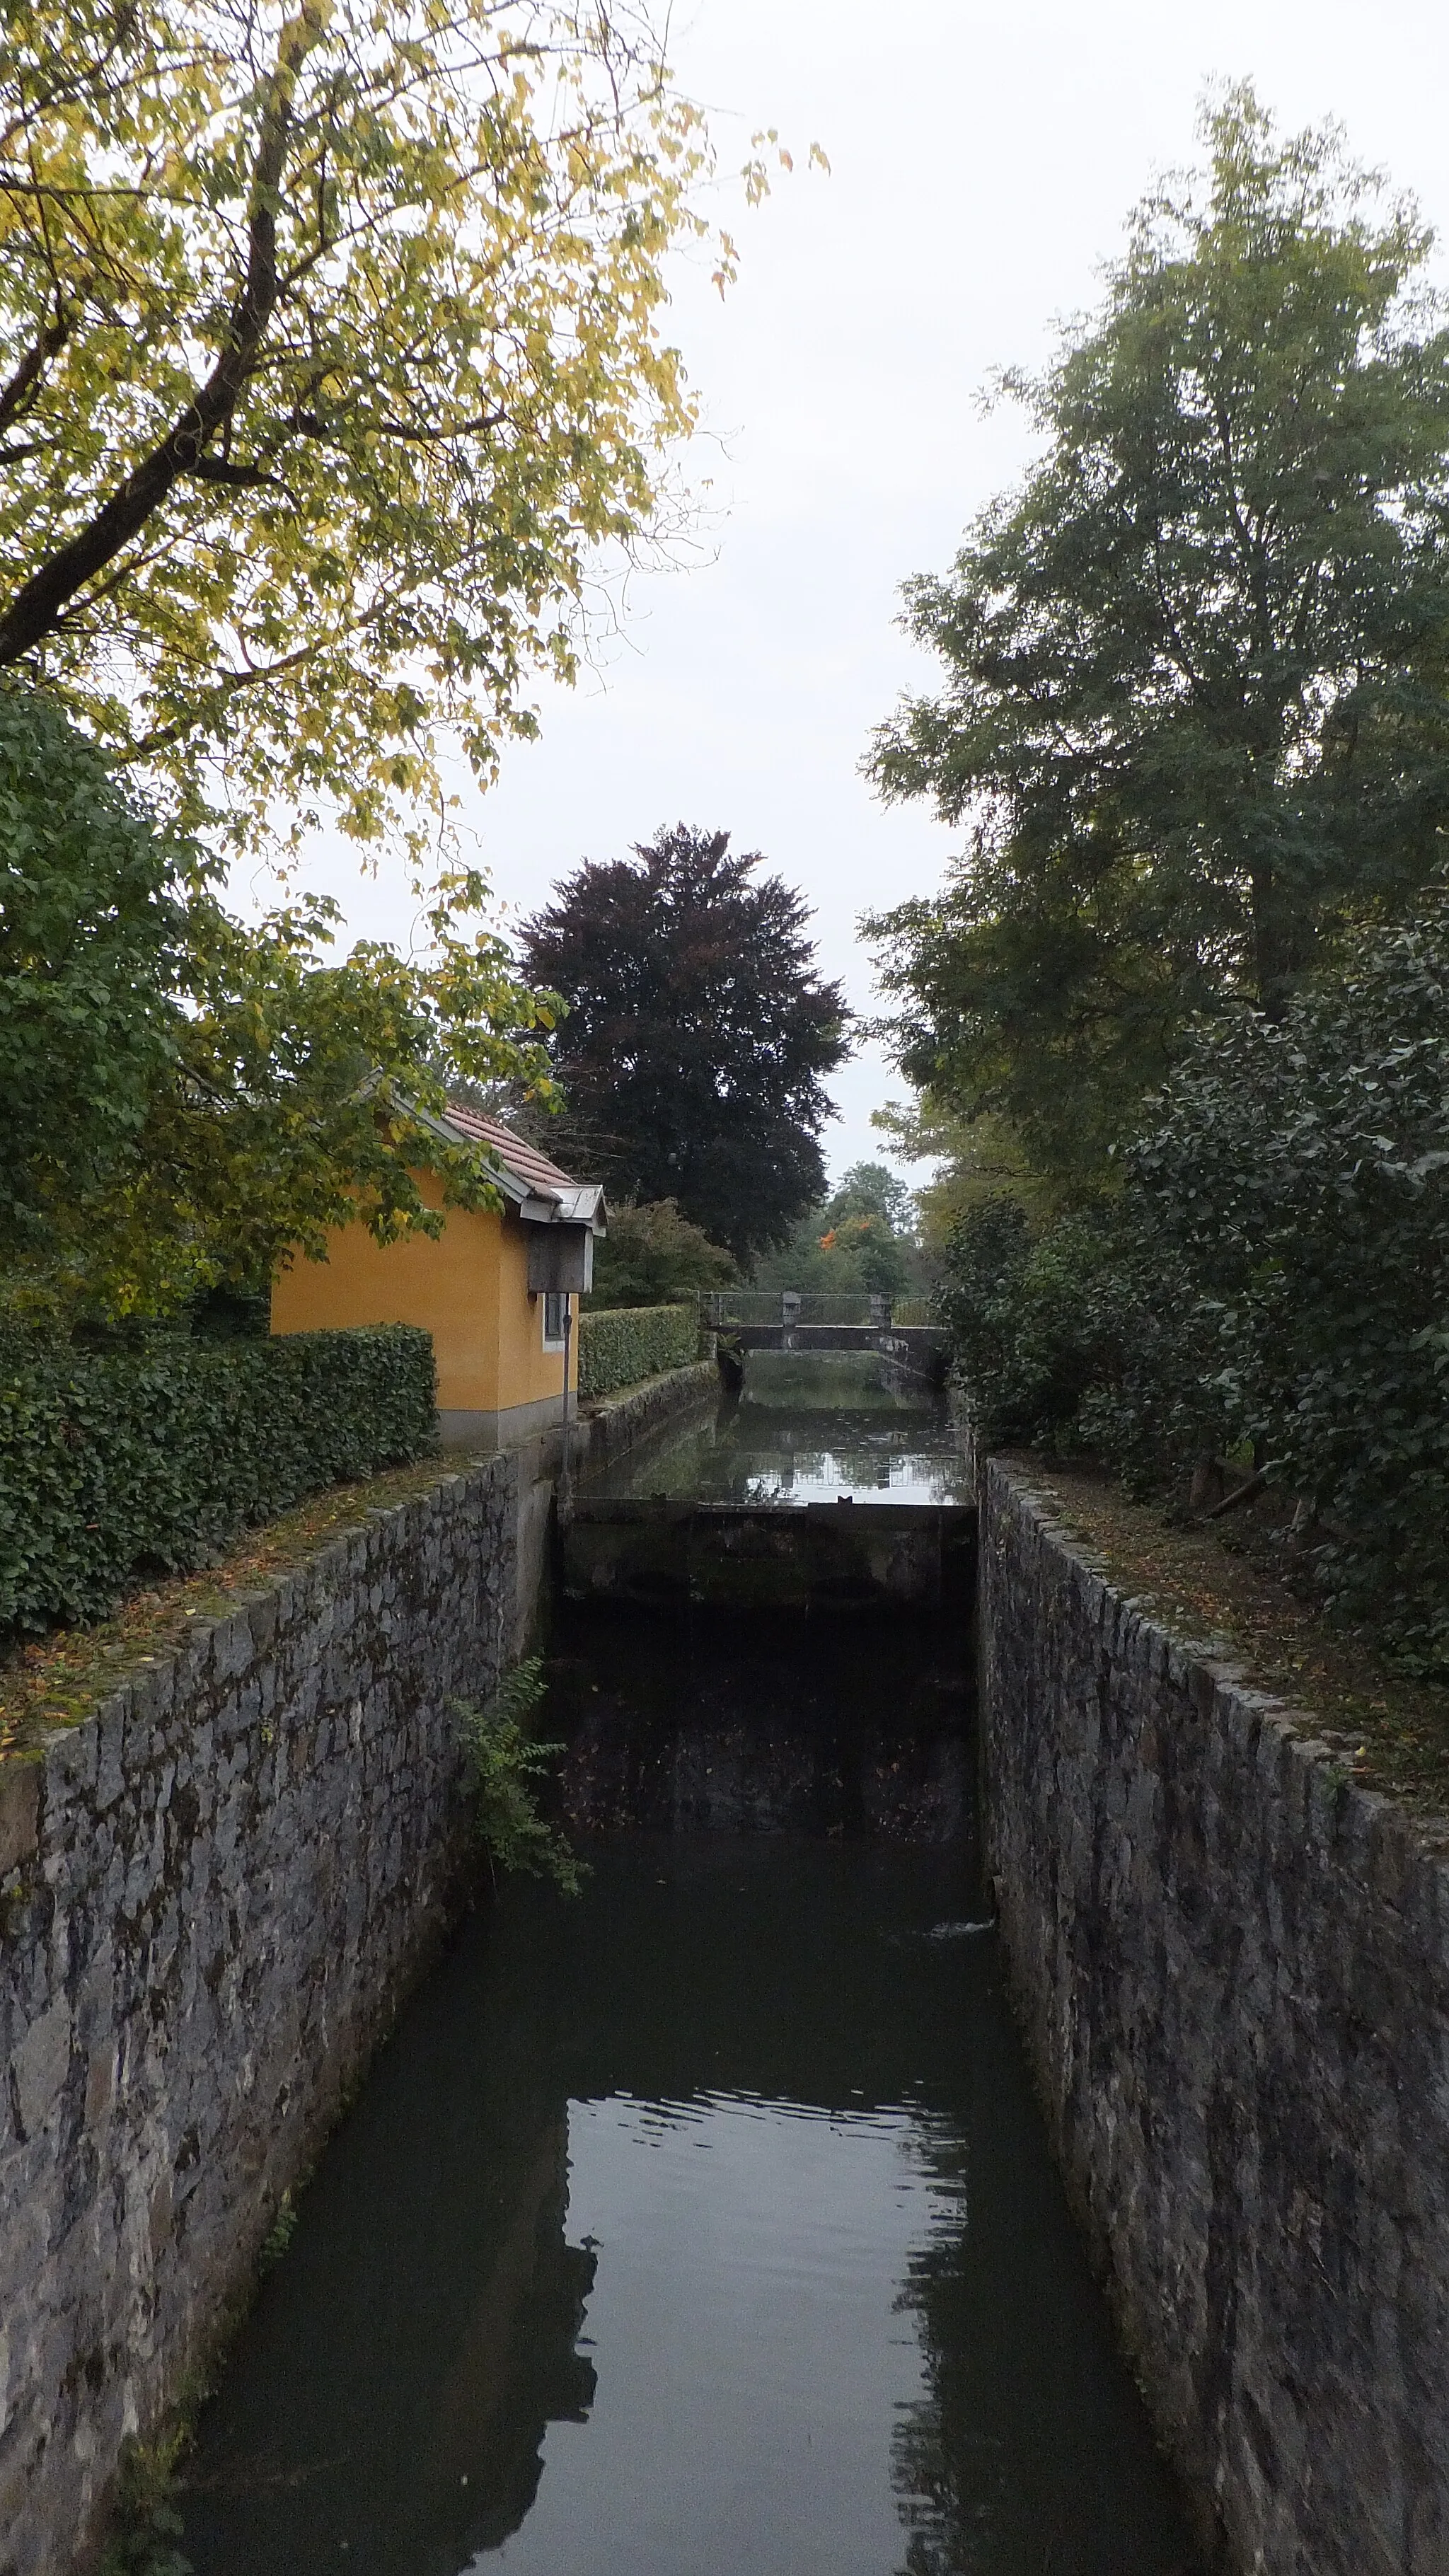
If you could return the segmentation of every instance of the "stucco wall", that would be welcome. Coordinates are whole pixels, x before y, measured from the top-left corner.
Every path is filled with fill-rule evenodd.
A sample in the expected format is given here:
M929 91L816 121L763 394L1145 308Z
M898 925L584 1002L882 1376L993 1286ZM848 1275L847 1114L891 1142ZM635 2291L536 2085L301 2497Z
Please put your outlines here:
M1165 2440L1203 2513L1216 2518L1226 2565L1271 2576L1445 2576L1449 2566L1449 1837L1419 1828L1395 1802L1356 1788L1309 1724L1169 1638L1095 1571L1017 1475L994 1463L981 1476L981 1644L987 1848L1011 1974L1056 2147Z
M503 1218L499 1250L500 1282L497 1329L499 1401L505 1407L562 1395L564 1355L560 1348L545 1348L543 1341L543 1298L530 1298L527 1290L528 1230L510 1213ZM578 1299L570 1298L575 1334L571 1352L571 1385L576 1367Z
M296 2179L387 2022L439 1923L460 1859L457 1730L447 1698L487 1693L515 1625L519 1462L505 1455L374 1519L107 1701L92 1721L54 1738L42 1762L0 1764L0 2318L0 2569L4 2576L64 2576L127 2431L150 2428L248 2274L284 2187Z
M381 1247L361 1223L332 1231L323 1263L299 1258L277 1277L272 1294L272 1331L281 1333L383 1322L417 1323L432 1333L437 1363L439 1411L446 1415L508 1415L562 1396L563 1353L544 1347L542 1299L529 1297L527 1285L527 1230L512 1211L453 1209L440 1238L419 1236ZM414 1174L427 1204L441 1205L440 1186L434 1174Z

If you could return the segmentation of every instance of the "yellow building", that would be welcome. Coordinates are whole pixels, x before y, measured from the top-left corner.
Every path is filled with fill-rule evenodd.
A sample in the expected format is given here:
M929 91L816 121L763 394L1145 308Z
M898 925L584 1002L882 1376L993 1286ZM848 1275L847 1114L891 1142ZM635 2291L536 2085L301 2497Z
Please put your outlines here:
M577 1296L591 1286L593 1240L606 1229L601 1185L577 1183L502 1123L452 1105L438 1129L452 1141L486 1145L494 1155L502 1210L449 1209L443 1234L379 1246L361 1222L333 1231L325 1261L298 1260L275 1280L270 1306L273 1334L400 1321L424 1327L434 1337L441 1437L452 1446L497 1447L553 1426L564 1414L566 1349L576 1350ZM418 1174L422 1196L434 1207L442 1204L441 1186L431 1174Z

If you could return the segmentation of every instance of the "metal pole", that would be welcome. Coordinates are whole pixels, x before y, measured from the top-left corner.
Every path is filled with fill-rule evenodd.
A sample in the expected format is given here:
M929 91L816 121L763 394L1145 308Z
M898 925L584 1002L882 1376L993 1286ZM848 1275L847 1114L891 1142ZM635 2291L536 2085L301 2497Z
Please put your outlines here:
M559 1497L560 1508L566 1512L571 1502L570 1477L570 1362L572 1342L572 1296L565 1293L564 1340L563 1434Z

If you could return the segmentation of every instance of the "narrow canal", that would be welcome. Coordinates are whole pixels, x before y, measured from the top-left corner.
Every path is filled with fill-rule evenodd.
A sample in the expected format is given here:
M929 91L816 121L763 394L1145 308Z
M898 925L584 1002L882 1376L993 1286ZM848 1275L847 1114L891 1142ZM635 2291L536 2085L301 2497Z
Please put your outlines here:
M626 1454L595 1490L624 1496L658 1495L787 1507L818 1501L947 1503L967 1499L964 1460L950 1439L942 1407L923 1391L901 1393L884 1383L879 1360L854 1354L808 1355L750 1353L742 1396L689 1427Z
M964 1639L958 1628L572 1611L555 1632L550 1723L570 1739L564 1799L592 1873L576 1902L519 1882L477 1915L412 2006L330 2147L207 2408L179 2501L195 2576L457 2576L498 2566L517 2576L1188 2576L1191 2546L1068 2215L1029 2089L977 1880ZM784 1433L768 1468L750 1429L748 1473L796 1487L800 1456L879 1477L881 1457L927 1459L940 1428L896 1420L897 1447L863 1447L856 1414Z

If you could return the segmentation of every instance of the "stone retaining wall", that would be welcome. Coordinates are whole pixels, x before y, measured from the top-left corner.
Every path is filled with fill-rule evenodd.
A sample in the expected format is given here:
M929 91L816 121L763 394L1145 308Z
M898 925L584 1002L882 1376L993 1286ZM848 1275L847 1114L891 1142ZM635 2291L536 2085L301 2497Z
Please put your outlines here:
M720 1400L721 1384L717 1363L712 1357L642 1382L639 1386L585 1401L580 1409L575 1470L582 1478L594 1474L636 1444L683 1423L692 1414L706 1412Z
M56 1732L42 1758L0 1765L0 2576L67 2576L108 2495L123 2437L150 2433L247 2288L283 2192L303 2174L441 1928L465 1858L454 1697L483 1698L527 1642L544 1582L558 1434L446 1472L429 1491L352 1531L115 1692L83 1726ZM690 1369L619 1394L582 1434L579 1455L614 1455L676 1411L708 1400L714 1373Z
M4 2576L61 2576L105 2496L123 2435L150 2430L247 2280L285 2188L299 2177L392 2014L442 1918L460 1855L457 1732L448 1697L487 1693L507 1652L519 1483L516 1459L500 1455L352 1532L113 1695L87 1723L53 1737L42 1760L0 1765L0 2043L7 2075L0 2107L0 2569Z
M1245 1687L1228 1668L1172 1640L1106 1582L1017 1474L990 1462L981 1476L981 1642L987 1847L1012 1978L1057 2151L1164 2439L1227 2567L1272 2576L1445 2576L1449 2566L1449 1839L1424 1831L1393 1801L1357 1788L1308 1720Z

